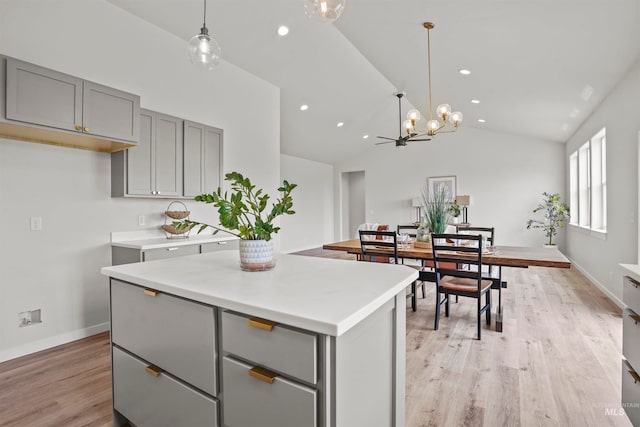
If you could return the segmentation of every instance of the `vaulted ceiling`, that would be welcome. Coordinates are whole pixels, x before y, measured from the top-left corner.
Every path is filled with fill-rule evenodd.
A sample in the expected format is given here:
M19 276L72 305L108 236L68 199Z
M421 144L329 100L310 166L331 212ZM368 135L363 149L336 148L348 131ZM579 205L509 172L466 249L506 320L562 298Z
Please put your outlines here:
M302 0L207 0L207 23L210 33L221 45L223 59L281 88L281 153L333 164L367 150L392 149L391 145L375 146L375 135L398 136L397 99L392 94L400 89L407 93L403 113L413 106L428 115L427 64L427 34L421 23L428 21L436 23L431 35L432 59L433 105L446 102L464 113L464 125L559 142L566 141L638 59L640 50L640 0L347 0L344 14L333 24L314 23L305 16ZM186 40L198 32L202 23L203 0L108 0L113 4ZM289 26L290 34L283 38L275 33L279 25ZM472 73L465 77L457 71L463 67ZM302 103L310 106L306 112L299 109Z

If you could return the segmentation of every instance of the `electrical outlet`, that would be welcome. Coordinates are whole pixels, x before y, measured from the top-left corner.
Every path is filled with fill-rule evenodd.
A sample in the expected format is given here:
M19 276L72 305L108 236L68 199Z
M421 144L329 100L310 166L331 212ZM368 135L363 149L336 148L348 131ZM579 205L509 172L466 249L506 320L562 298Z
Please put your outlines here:
M41 308L36 310L27 311L18 313L18 327L24 327L29 326L33 324L42 323L41 314Z
M42 230L42 217L31 217L30 220L30 230L33 231L38 231Z
M146 219L144 215L140 215L139 217L138 215L138 225L140 226L144 226L146 222Z

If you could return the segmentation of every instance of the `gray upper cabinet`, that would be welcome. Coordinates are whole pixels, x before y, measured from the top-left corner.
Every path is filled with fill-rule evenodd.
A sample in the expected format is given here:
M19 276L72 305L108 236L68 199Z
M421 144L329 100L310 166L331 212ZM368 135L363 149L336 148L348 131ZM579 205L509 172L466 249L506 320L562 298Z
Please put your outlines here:
M196 195L217 190L221 183L223 138L223 130L216 128L143 109L140 116L140 141L137 146L123 152L112 153L112 197L134 197L139 196L192 198Z
M114 151L121 150L137 143L139 139L140 97L135 95L11 58L0 57L2 68L1 74L6 74L6 84L3 88L5 112L0 119L0 134L7 137L103 151ZM57 133L56 130L68 132Z
M139 128L140 102L139 97L116 89L85 81L83 87L83 131L90 134L134 142L138 142L139 136Z
M72 131L82 131L82 102L83 80L31 64L12 59L7 59L7 68L6 118L14 120Z
M182 195L183 123L182 119L147 110L141 110L140 117L140 141L137 146L126 151L112 154L112 196L142 196L173 197Z
M184 120L184 196L193 197L199 194L213 192L219 187L221 182L222 160L222 147L223 131L220 129Z

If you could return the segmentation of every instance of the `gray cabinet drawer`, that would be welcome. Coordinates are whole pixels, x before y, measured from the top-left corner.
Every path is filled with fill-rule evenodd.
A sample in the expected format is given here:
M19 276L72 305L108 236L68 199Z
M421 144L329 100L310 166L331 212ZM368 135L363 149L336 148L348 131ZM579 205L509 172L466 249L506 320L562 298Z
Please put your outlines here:
M633 368L626 360L622 360L622 407L634 426L640 426L640 378Z
M315 385L317 381L317 335L277 324L270 331L261 319L253 319L248 316L226 311L222 315L222 346L223 350L262 366L297 378ZM263 324L267 329L260 328Z
M271 384L251 376L250 371L254 367L228 357L223 357L222 372L224 395L223 425L230 427L315 427L317 423L317 391L289 380L276 376Z
M640 316L639 316L628 308L623 311L623 354L632 366L640 368Z
M197 254L200 252L199 247L196 243L192 245L174 246L173 247L145 250L143 253L143 260L148 261L171 258L181 256Z
M138 427L149 426L178 426L193 427L202 426L213 427L218 426L218 402L171 377L163 373L154 372L153 368L147 369L150 365L128 354L116 347L112 347L113 365L113 384L114 408Z
M163 293L155 293L144 288L111 279L111 330L113 342L155 365L212 395L217 394L215 330L215 315L213 307L179 298Z
M640 283L632 278L624 275L623 280L623 302L631 309L635 312L640 314Z
M201 253L205 253L214 252L222 250L228 250L233 249L237 250L239 246L239 240L231 240L227 241L223 241L202 244L200 245Z

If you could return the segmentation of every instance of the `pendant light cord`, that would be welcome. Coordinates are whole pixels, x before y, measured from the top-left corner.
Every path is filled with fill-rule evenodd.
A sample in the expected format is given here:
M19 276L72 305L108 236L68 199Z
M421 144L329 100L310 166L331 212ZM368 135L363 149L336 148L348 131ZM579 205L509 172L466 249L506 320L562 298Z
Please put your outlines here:
M431 73L430 46L430 28L427 27L428 39L428 78L429 100L429 119L432 120L432 94Z
M203 23L203 27L206 27L206 0L204 0L204 8Z

